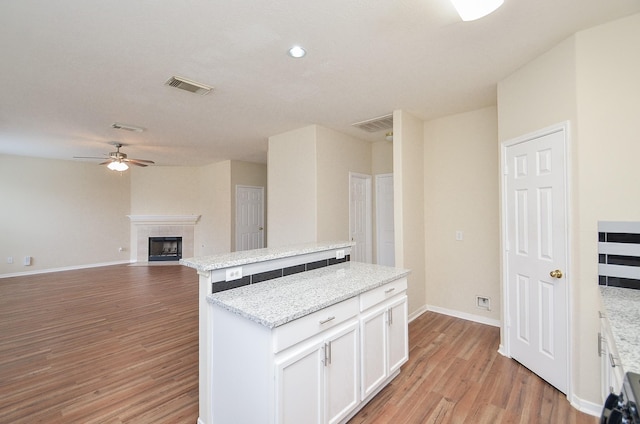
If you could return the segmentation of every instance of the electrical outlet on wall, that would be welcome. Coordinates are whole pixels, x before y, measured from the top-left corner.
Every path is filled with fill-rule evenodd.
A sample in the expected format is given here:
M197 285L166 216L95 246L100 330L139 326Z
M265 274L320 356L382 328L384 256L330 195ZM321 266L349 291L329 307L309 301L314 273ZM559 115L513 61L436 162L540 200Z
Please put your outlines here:
M477 307L482 309L491 310L490 303L490 298L485 296L476 296L476 305Z
M230 268L226 270L225 275L226 276L225 281L230 281L237 280L242 278L242 267L238 267L234 268Z

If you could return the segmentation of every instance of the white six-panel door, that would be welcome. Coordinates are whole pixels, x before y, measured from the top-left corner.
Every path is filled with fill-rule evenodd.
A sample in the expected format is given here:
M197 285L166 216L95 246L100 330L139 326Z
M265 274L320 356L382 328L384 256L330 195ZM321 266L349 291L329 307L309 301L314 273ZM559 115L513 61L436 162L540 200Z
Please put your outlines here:
M264 187L240 186L239 184L236 188L236 251L264 248Z
M567 270L566 155L566 127L562 126L505 143L503 147L504 200L503 207L505 218L505 305L507 350L510 356L566 394L568 387L568 291L566 274Z

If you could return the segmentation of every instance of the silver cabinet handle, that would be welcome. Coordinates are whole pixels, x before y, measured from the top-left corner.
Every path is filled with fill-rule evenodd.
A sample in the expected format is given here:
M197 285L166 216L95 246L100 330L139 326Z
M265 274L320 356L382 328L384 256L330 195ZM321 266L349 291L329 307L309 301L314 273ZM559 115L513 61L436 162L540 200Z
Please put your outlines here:
M335 319L335 316L331 316L326 319L319 322L320 325L322 325L331 321Z
M331 365L332 361L332 348L331 341L329 341L328 344L328 352L329 350L328 357L328 364Z
M390 288L384 291L386 292L383 293L388 294L394 291L396 289L393 287L391 288Z
M391 308L389 308L388 313L388 325L391 326L393 322L393 309Z
M617 358L615 358L610 352L609 356L611 367L614 368L617 366L619 366L620 365L615 363L617 362L615 362Z

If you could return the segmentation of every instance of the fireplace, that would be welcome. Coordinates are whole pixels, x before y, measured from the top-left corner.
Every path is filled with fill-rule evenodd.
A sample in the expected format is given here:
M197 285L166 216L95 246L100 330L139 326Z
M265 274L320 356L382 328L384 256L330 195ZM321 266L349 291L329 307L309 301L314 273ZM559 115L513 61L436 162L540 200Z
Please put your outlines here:
M148 261L177 261L182 258L182 237L173 236L175 237L149 237L148 257Z

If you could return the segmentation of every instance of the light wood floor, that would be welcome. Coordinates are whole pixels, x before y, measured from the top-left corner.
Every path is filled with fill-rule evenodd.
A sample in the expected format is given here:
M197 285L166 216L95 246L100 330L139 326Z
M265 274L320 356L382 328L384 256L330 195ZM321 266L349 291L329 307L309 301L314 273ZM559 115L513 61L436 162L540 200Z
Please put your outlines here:
M198 414L198 361L197 273L182 266L143 267L113 266L101 268L0 279L0 423L112 423L195 424ZM399 376L353 419L349 424L380 423L417 424L432 423L596 423L596 419L579 413L570 406L565 397L520 365L497 354L499 329L432 313L426 313L410 324L410 359Z

